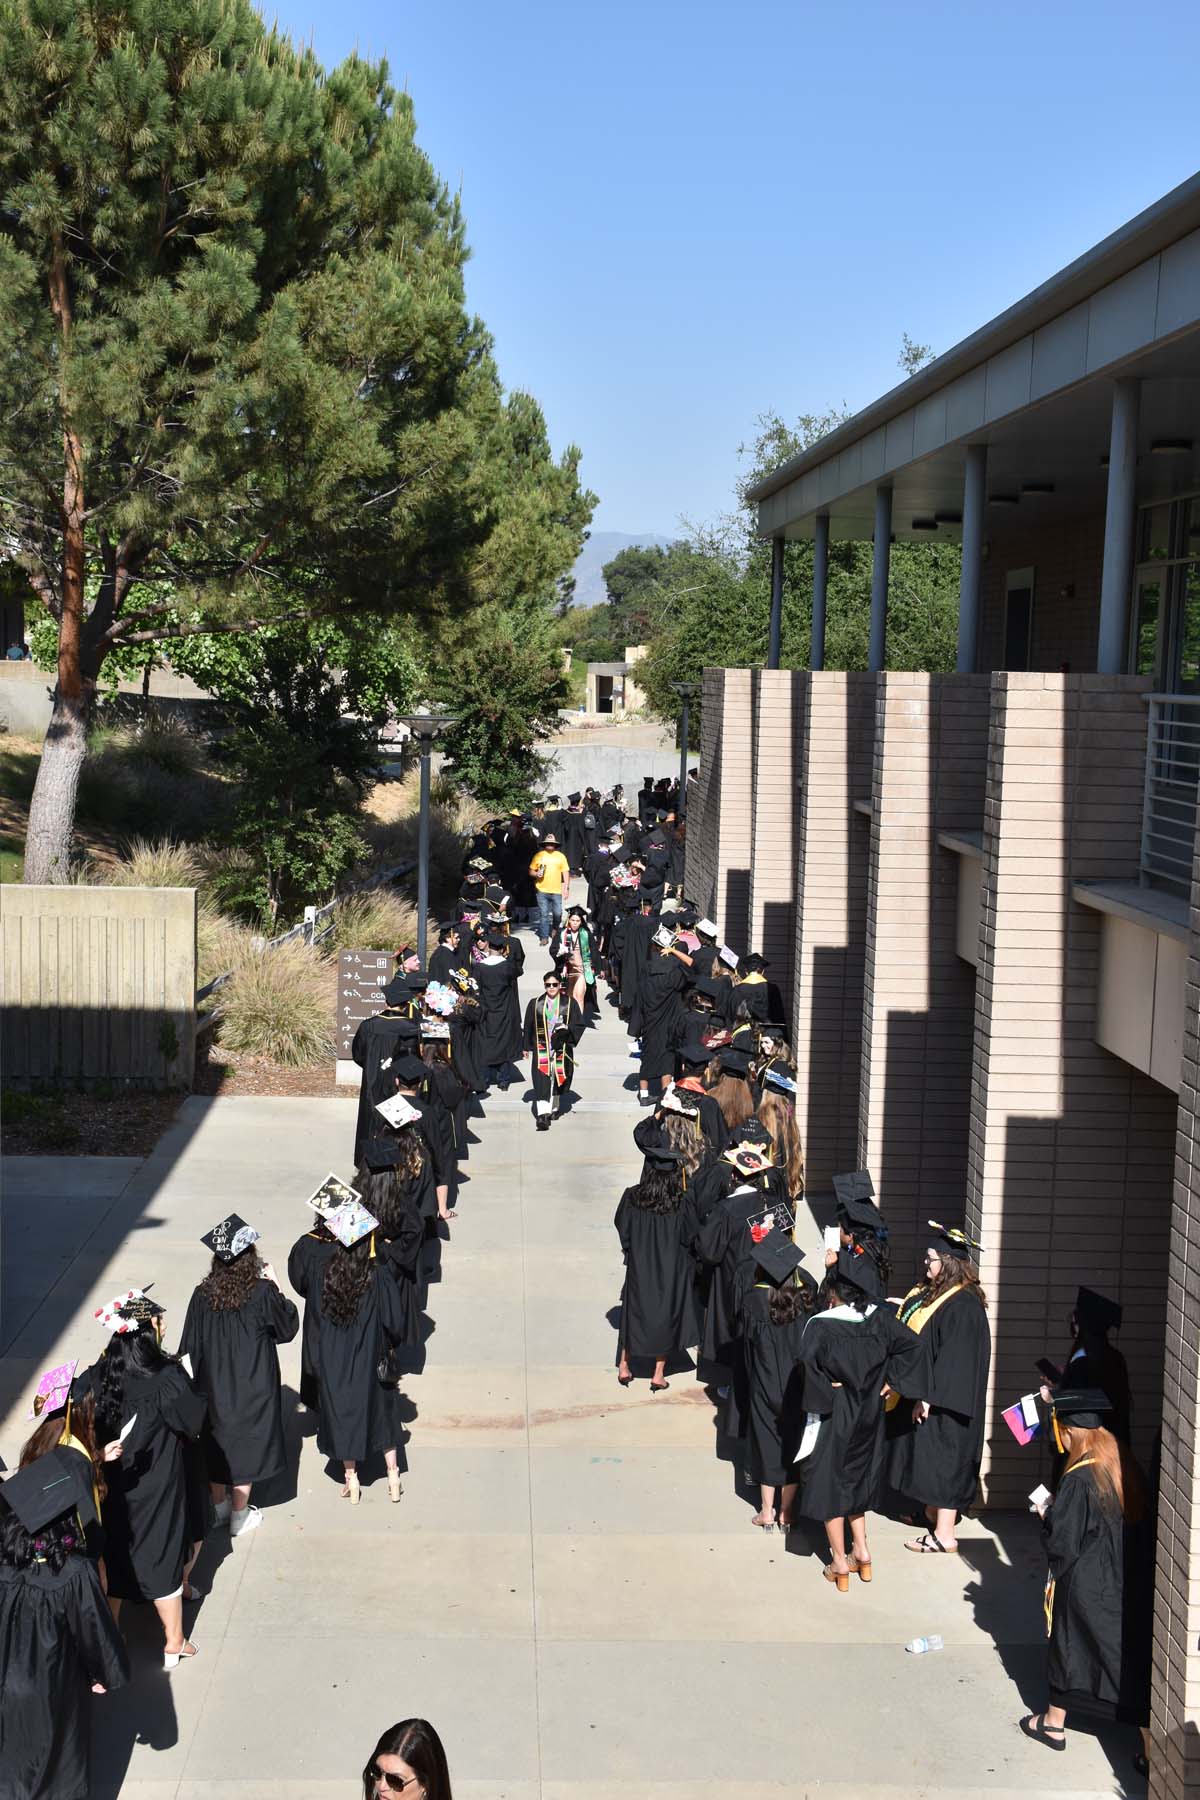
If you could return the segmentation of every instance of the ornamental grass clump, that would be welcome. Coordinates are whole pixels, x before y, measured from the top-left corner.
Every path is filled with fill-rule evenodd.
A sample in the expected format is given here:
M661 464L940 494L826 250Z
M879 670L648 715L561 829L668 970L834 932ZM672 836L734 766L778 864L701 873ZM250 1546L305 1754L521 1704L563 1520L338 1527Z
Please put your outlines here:
M321 942L321 950L328 955L335 955L343 949L352 949L394 952L404 944L415 945L417 934L416 906L389 889L381 888L352 894L337 907L332 915L333 929ZM430 947L436 947L436 929L429 932Z
M247 951L230 980L216 995L221 1047L236 1053L257 1055L290 1067L307 1067L333 1058L332 1008L328 968L313 949L297 940L268 952Z

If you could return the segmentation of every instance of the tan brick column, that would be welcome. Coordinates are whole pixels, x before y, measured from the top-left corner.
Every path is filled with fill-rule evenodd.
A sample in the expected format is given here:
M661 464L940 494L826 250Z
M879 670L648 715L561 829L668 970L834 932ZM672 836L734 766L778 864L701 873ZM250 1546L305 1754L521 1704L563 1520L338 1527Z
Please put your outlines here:
M685 891L712 917L735 949L747 949L751 838L752 726L751 670L705 669L703 683L699 793L689 799Z
M1177 1800L1200 1793L1200 1461L1195 1436L1200 1412L1200 850L1199 846L1191 897L1192 946L1188 963L1181 1091L1179 1097L1170 1265L1166 1290L1166 1323L1151 1722L1153 1741L1150 1788L1151 1800Z
M997 674L992 677L968 1190L968 1222L987 1247L981 1270L992 1305L994 1350L985 1493L991 1504L1018 1505L1042 1476L1038 1450L1017 1448L997 1412L1033 1386L1037 1356L1060 1360L1066 1347L1066 1323L1077 1284L1083 1281L1123 1302L1126 1318L1119 1340L1133 1383L1135 1448L1145 1461L1157 1431L1175 1096L1095 1043L1100 916L1070 898L1073 880L1137 876L1145 734L1144 681L1122 677Z
M790 1006L795 935L795 900L798 854L799 816L797 789L808 684L804 674L786 670L756 670L752 677L753 725L752 826L748 941L744 947L764 954L770 965L770 978L777 983L786 1004Z
M808 674L803 726L797 853L795 987L792 1036L797 1065L797 1105L810 1189L826 1188L832 1174L855 1166L862 1025L863 978L870 843L869 821L853 804L870 796L876 675L824 671Z
M889 672L879 677L875 715L869 896L866 942L858 1165L870 1169L890 1228L896 1277L907 1284L928 1217L961 1224L964 1212L970 1111L974 1009L974 970L955 953L959 857L938 844L939 830L979 830L982 824L989 695L988 677Z

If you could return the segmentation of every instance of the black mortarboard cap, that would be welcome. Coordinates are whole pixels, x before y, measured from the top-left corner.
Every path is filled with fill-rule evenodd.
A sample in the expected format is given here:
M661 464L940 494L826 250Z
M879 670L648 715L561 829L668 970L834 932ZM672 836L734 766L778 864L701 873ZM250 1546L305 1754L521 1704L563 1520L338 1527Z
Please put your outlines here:
M582 797L580 791L576 791L568 794L568 805L574 805L579 803Z
M664 1168L680 1164L683 1157L672 1146L659 1120L650 1114L638 1122L633 1133L634 1141L638 1149L655 1165Z
M1103 1333L1111 1329L1119 1329L1124 1313L1121 1305L1085 1286L1079 1286L1074 1309L1078 1326L1092 1332Z
M744 1121L732 1131L731 1138L734 1143L753 1144L766 1148L773 1149L773 1139L768 1128L761 1120L752 1117Z
M778 1285L784 1283L799 1266L803 1259L802 1253L786 1235L774 1226L755 1246L754 1255L758 1266Z
M96 1519L91 1464L82 1452L59 1445L3 1481L0 1492L27 1532L34 1533L66 1513L77 1511L85 1524Z
M709 976L704 976L696 980L693 984L694 990L714 1000L726 997L729 991L729 984L725 979Z
M404 1148L404 1141L398 1134L385 1138L379 1137L369 1139L363 1147L362 1161L370 1172L386 1171L397 1166Z
M882 1215L872 1199L874 1192L873 1183L868 1171L862 1170L833 1176L832 1183L837 1203L838 1216L848 1224L877 1230L883 1223Z
M409 1053L393 1059L390 1072L400 1081L410 1084L424 1080L429 1072L428 1068L419 1056Z
M259 1240L260 1234L236 1213L231 1213L200 1239L223 1263L230 1263Z
M954 1227L947 1228L936 1221L929 1220L928 1224L936 1235L936 1243L940 1252L964 1260L969 1260L982 1251L983 1247L967 1236L961 1229Z
M707 1064L711 1059L713 1052L705 1042L702 1031L699 1028L685 1031L677 1047L677 1054L683 1062L691 1064Z
M744 973L763 973L769 966L768 962L758 953L749 953L741 959L739 967Z
M720 1066L723 1071L735 1075L744 1077L748 1075L750 1063L749 1055L744 1051L731 1046L723 1049L719 1052Z
M499 947L508 943L508 933L501 927L492 927L487 930L486 935L487 942L494 947Z
M1112 1410L1112 1404L1108 1395L1098 1388L1054 1390L1051 1403L1055 1417L1064 1423L1086 1429L1096 1429L1104 1426L1105 1420Z
M382 995L385 1005L389 1007L399 1007L410 1001L412 997L407 978L403 974L395 977L382 987Z
M883 1282L878 1266L873 1257L866 1252L851 1246L843 1246L838 1253L836 1272L838 1279L846 1281L875 1301L883 1297Z

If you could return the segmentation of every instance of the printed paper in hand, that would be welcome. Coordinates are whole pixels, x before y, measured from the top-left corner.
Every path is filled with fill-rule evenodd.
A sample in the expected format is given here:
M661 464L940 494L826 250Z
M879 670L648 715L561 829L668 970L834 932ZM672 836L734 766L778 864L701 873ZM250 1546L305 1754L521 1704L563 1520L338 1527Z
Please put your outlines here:
M122 1428L119 1434L119 1438L122 1443L127 1440L137 1420L138 1414L135 1412ZM187 1373L191 1375L190 1358L185 1355L180 1361L188 1364Z
M396 1094L375 1106L375 1110L382 1116L388 1125L398 1129L421 1117L420 1110L412 1105L403 1095Z
M1032 1508L1037 1511L1048 1504L1052 1499L1051 1493L1042 1483L1029 1494L1029 1501Z
M841 1249L841 1239L840 1228L836 1225L825 1227L823 1236L824 1250L836 1253Z
M1037 1397L1031 1394L1024 1395L1020 1403L1025 1424L1034 1434L1040 1430L1041 1424Z

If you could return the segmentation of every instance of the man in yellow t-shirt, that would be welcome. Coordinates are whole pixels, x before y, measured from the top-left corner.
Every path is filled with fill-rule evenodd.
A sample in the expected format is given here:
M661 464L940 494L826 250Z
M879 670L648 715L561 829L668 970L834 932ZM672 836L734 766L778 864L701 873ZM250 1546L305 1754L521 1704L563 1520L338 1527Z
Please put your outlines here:
M543 948L548 945L553 927L560 924L564 902L569 898L570 868L566 856L559 850L556 835L548 832L530 864L530 872L536 887L540 942Z

